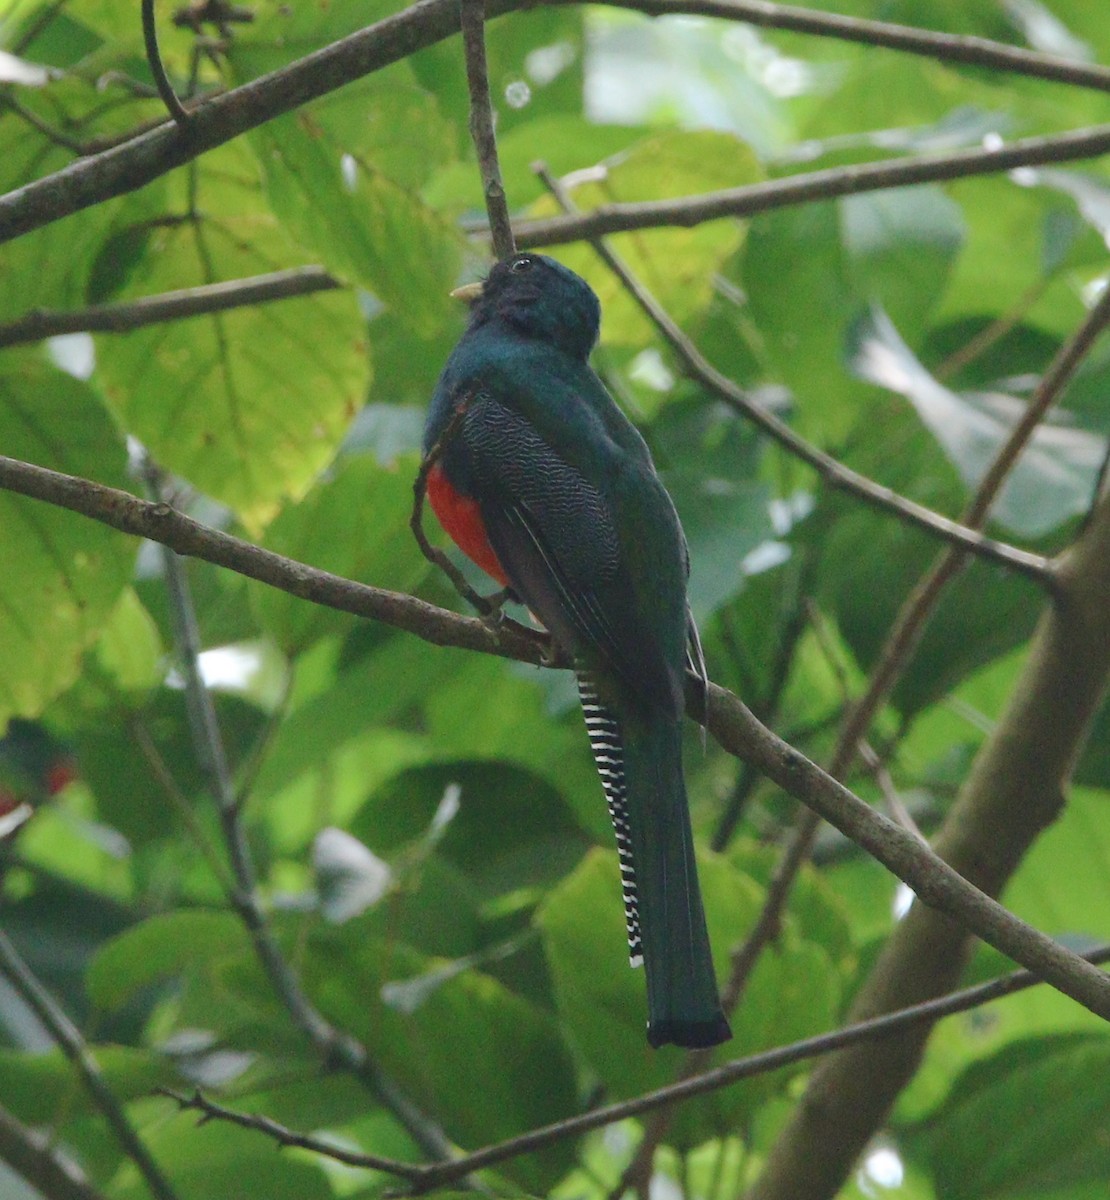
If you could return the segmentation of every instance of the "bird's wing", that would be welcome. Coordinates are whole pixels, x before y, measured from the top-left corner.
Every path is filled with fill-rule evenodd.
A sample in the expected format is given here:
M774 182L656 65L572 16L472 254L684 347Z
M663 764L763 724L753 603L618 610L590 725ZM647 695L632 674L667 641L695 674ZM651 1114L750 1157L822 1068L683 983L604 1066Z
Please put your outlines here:
M469 405L461 430L488 538L514 589L566 649L595 666L608 666L640 696L662 698L674 690L655 639L637 611L615 515L603 494L579 469L557 453L523 415L484 392Z

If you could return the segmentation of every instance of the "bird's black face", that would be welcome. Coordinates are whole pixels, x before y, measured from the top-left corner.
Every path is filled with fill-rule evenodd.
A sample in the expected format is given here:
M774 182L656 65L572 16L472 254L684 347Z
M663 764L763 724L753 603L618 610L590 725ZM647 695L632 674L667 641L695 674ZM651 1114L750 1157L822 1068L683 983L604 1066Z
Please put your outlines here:
M526 335L549 340L576 357L587 358L597 341L600 322L600 307L597 297L587 283L575 273L547 256L523 252L493 266L474 308L473 318L476 324L497 316Z

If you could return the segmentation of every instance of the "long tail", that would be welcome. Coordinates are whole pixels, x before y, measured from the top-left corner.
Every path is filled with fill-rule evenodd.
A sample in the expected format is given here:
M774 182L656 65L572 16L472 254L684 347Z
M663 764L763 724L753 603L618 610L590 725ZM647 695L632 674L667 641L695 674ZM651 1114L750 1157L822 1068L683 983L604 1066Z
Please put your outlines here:
M720 1006L697 874L681 760L680 728L673 719L638 716L622 721L611 707L601 701L589 676L579 673L579 689L585 721L615 831L621 873L631 966L645 965L648 1007L648 1040L654 1047L670 1043L691 1048L713 1046L732 1036Z

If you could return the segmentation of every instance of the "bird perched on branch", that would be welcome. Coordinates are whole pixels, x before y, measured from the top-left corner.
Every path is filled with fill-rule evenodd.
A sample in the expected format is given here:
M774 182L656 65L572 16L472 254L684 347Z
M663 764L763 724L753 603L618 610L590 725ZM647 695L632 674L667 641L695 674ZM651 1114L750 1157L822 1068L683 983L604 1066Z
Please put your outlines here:
M469 557L528 607L575 663L587 729L616 834L631 962L646 967L649 1043L711 1047L732 1036L720 1006L697 875L681 758L685 673L688 662L706 688L705 666L686 596L688 565L686 543L673 505L656 474L647 446L587 363L599 333L600 307L596 296L582 278L545 255L518 254L495 265L486 281L452 293L472 303L468 327L446 364L431 405L424 437L425 455L435 456L427 475L427 496L444 529Z

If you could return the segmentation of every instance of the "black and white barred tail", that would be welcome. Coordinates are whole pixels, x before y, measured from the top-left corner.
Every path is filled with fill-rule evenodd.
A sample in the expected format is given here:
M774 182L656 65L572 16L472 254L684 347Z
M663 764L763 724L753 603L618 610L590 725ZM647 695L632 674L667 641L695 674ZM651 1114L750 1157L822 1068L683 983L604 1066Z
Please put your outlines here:
M635 867L633 856L624 751L620 726L613 712L600 702L594 683L588 675L580 671L577 675L578 687L585 723L596 765L602 784L616 839L626 921L630 966L638 967L643 965L643 948Z

